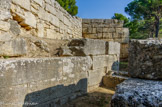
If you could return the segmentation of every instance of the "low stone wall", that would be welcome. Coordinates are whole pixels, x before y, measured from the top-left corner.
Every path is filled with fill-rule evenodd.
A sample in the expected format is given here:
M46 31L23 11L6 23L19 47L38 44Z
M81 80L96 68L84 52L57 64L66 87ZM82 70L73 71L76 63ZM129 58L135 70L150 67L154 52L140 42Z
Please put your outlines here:
M59 106L66 103L66 102L84 94L99 86L102 80L102 77L110 70L119 70L119 62L120 44L112 42L106 42L101 40L85 39L74 39L68 43L68 47L75 47L79 50L86 54L81 55L76 53L70 56L65 54L60 55L63 57L49 58L31 58L1 59L0 62L0 102L0 106L7 107L5 106L14 107L30 106L35 105L40 107L49 106ZM71 50L73 54L77 50L72 50ZM81 50L80 50L79 46L82 46Z
M149 39L147 40L133 40L130 42L129 53L129 74L133 77L135 77L147 79L162 79L162 40L154 39Z
M82 38L82 19L81 19L77 17L73 17L66 11L54 0L22 0L24 1L16 0L0 0L0 31L1 37L0 35L0 40L9 40L18 36L23 36L30 35L39 37L43 38L56 39L80 38Z
M128 51L129 35L129 29L127 28L123 28L123 21L121 21L114 19L83 19L82 22L83 30L82 28L83 36L84 38L101 39L107 41L112 41L121 43L121 54L120 58L123 59L127 59L128 57Z

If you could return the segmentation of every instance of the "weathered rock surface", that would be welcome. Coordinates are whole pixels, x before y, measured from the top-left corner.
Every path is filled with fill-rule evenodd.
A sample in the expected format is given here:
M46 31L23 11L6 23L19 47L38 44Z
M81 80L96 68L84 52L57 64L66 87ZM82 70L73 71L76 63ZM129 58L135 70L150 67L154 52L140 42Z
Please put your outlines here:
M130 44L129 51L129 72L130 76L135 77L149 79L162 79L162 40L159 40L149 39L147 40L132 40Z
M27 54L27 44L25 40L21 38L18 38L16 39L2 43L0 41L0 56L21 56Z
M112 99L111 106L114 107L161 107L162 105L162 81L145 80L137 79L127 79L129 80L125 80L124 82L117 86L117 89L115 94Z
M105 55L106 53L106 42L102 40L88 39L74 39L70 41L68 45L68 47L62 47L60 52L60 56L67 56L71 55L76 56L81 56L96 55Z

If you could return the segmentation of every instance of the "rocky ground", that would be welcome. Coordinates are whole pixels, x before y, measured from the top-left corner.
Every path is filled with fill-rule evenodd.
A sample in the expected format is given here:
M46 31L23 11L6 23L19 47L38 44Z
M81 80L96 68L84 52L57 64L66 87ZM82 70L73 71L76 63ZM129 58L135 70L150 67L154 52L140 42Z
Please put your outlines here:
M116 91L100 87L90 92L86 95L82 97L80 97L62 106L63 107L112 107L110 106L111 100L111 99L113 95L115 92Z

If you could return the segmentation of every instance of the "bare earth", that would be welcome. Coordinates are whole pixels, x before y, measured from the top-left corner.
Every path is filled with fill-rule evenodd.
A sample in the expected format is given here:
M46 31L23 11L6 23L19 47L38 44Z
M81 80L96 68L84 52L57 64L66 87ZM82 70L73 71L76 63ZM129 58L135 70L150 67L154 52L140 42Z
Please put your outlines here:
M65 107L112 107L110 106L111 100L111 99L113 95L115 92L116 91L104 88L99 87L99 88L96 89L88 93L86 96L80 97L62 106Z

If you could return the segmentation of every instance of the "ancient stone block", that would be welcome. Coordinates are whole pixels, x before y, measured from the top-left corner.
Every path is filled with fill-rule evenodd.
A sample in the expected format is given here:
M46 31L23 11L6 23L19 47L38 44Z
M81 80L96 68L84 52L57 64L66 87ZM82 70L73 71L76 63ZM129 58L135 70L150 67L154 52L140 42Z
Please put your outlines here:
M9 31L10 27L10 23L9 23L5 21L0 21L0 30L7 31Z
M0 106L7 107L22 107L24 103L24 99L28 92L28 89L27 84L22 84L24 85L13 86L2 88L0 88L0 102L1 100Z
M93 62L93 69L97 69L107 67L109 63L108 59L109 61L108 57L110 56L106 55L100 55L98 56L92 56Z
M88 56L86 57L68 57L63 59L63 78L64 84L70 84L68 83L73 84L77 82L77 81L83 78L87 78L87 71L91 68L92 64L92 59Z
M23 21L19 24L22 26L27 26L31 27L36 28L36 20L35 16L31 13L29 12L25 12L25 17L24 21Z
M24 1L20 0L12 0L13 3L17 4L23 8L27 10L30 10L30 0L22 0Z
M46 80L49 79L53 79L60 80L62 77L62 59L60 58L55 58L51 59L47 58L41 58L39 59L17 59L1 60L0 63L0 73L1 77L0 80L1 85L0 87L4 87L16 85L28 83L36 81Z
M154 39L149 39L147 40L132 40L129 46L129 74L133 77L149 79L162 79L162 40Z
M104 46L106 46L105 41L100 40L86 39L73 39L68 45L70 50L72 50L72 54L75 55L83 56L94 55L104 55L106 51L105 50L106 47Z
M9 41L14 37L8 32L0 32L0 42Z
M118 55L108 55L108 60L107 58L108 61L107 70L110 70L119 71L119 60L120 56Z
M46 8L45 6L46 11L50 12L51 14L56 15L56 9L50 5L48 4L46 4Z
M10 9L11 5L10 7L11 3L11 0L0 0L0 20L6 20L10 18L11 18Z
M15 36L19 35L21 31L20 30L20 26L17 21L11 20L9 20L10 26L10 30L14 36Z
M120 54L120 43L116 42L109 41L108 43L107 41L108 50L108 54Z
M40 22L42 23L38 23L37 25L38 33L38 37L44 37L44 23Z
M34 0L35 2L41 6L43 5L43 0Z
M0 43L0 56L21 56L27 54L27 45L25 40L20 38L16 39L2 43Z
M91 91L92 89L96 88L96 86L100 86L102 82L102 79L105 74L105 70L107 69L104 68L98 68L100 69L90 70L88 72L89 76L88 74L88 86L90 89ZM93 88L93 87L94 87L94 88Z
M127 79L129 80L125 80L124 82L117 86L116 92L114 96L112 97L111 106L114 107L120 107L118 106L126 107L124 106L131 107L139 107L139 106L143 107L147 106L154 107L158 107L162 106L162 88L162 82L160 81L145 80L135 79Z

